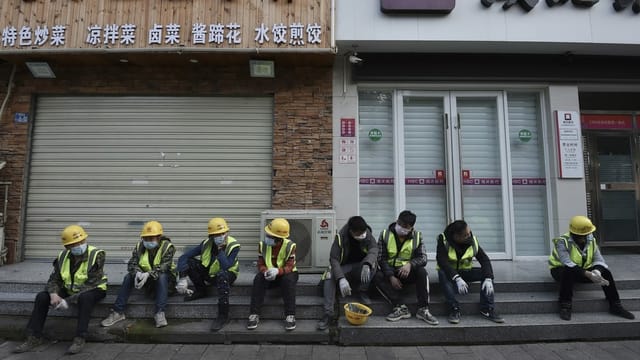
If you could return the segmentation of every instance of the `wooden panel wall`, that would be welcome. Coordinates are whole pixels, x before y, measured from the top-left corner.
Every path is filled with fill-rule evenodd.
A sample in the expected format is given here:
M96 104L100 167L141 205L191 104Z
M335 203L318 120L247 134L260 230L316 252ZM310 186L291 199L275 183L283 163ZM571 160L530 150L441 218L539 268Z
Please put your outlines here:
M1 0L0 5L0 51L14 51L36 52L44 50L85 49L168 49L182 47L194 49L217 49L268 48L287 49L330 48L331 30L330 0L99 0ZM211 24L224 24L224 41L220 43L208 41ZM126 23L136 25L135 44L123 43L123 27ZM205 44L194 43L193 26L198 23L206 25ZM171 23L180 25L179 42L166 42L167 28ZM286 25L286 43L274 43L273 27L280 24ZM162 44L149 44L150 31L156 24L162 26ZM228 25L234 23L240 25L240 43L230 43L227 37L230 30ZM64 44L52 44L54 26L65 26ZM292 25L296 23L303 25L303 42L292 43ZM48 37L43 44L35 44L37 26L48 29ZM105 38L105 26L118 25L116 42ZM256 42L257 30L263 24L270 30L266 33L270 41ZM91 26L100 27L98 41L88 42ZM318 25L319 36L310 37L309 31Z

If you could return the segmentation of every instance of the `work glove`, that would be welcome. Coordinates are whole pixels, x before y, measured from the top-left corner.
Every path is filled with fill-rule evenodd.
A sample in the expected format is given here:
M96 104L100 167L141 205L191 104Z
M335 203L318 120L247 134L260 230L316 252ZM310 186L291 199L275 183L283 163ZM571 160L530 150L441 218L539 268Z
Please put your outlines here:
M486 278L483 282L481 288L482 292L483 290L487 296L490 296L494 294L494 288L493 283L491 278Z
M134 285L136 289L141 289L144 285L150 276L148 272L142 272L138 271L135 278Z
M54 308L58 306L63 299L56 293L51 293L50 296L50 307Z
M458 292L459 294L464 295L468 293L469 287L468 289L468 284L459 276L461 275L455 275L453 279L456 283Z
M66 310L70 307L65 299L62 299L54 309L57 310Z
M179 294L187 295L191 295L194 291L190 289L188 289L188 281L186 275L185 277L181 277L178 281L176 285L176 289Z
M339 281L339 287L342 297L345 297L351 295L351 288L349 283L345 278L341 278Z
M276 278L278 274L278 268L269 268L265 273L265 279L268 281L274 281Z
M369 265L368 264L364 264L362 267L361 274L361 284L365 284L365 285L369 283L371 278L371 270Z
M608 280L604 279L601 274L599 270L595 269L596 270L589 271L585 271L585 273L586 277L594 283L595 283L601 286L608 286L609 284Z

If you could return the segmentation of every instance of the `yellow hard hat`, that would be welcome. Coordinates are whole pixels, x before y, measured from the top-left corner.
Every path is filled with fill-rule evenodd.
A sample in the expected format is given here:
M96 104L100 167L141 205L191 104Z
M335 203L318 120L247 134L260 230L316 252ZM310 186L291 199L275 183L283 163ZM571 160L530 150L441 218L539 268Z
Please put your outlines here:
M264 228L265 232L270 235L281 238L288 238L290 234L290 227L289 223L286 219L282 218L275 218Z
M362 304L358 303L346 303L344 306L345 314L346 318L350 324L355 325L360 325L364 324L372 313L372 309Z
M163 233L163 229L161 224L157 221L150 221L146 223L145 223L142 230L140 234L141 237L155 236L162 235Z
M584 216L574 216L570 222L569 229L571 233L578 235L586 235L591 233L595 231L596 227L592 223L588 217Z
M208 234L211 235L219 234L228 232L229 228L226 222L223 218L213 218L209 220L208 225Z
M65 246L77 243L82 241L86 239L88 235L82 227L78 225L69 225L62 231L61 236L62 244Z

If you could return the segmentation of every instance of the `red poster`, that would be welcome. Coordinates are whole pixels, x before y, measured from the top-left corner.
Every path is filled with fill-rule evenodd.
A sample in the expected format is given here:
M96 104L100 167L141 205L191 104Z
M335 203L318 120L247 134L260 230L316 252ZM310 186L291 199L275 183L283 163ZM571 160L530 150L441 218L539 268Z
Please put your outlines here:
M631 130L633 127L633 118L631 115L617 114L581 114L581 124L583 129L613 130Z
M341 136L344 137L355 137L356 135L356 125L355 118L341 118Z

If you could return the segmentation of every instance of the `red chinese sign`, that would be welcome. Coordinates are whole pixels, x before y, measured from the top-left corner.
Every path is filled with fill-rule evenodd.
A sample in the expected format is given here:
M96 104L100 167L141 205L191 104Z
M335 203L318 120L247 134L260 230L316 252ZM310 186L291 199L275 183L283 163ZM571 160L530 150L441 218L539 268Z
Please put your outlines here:
M356 132L356 125L355 118L341 118L341 136L344 137L355 137L356 135L355 130Z
M633 118L631 115L617 114L581 114L581 124L583 129L602 130L631 130L633 127Z

